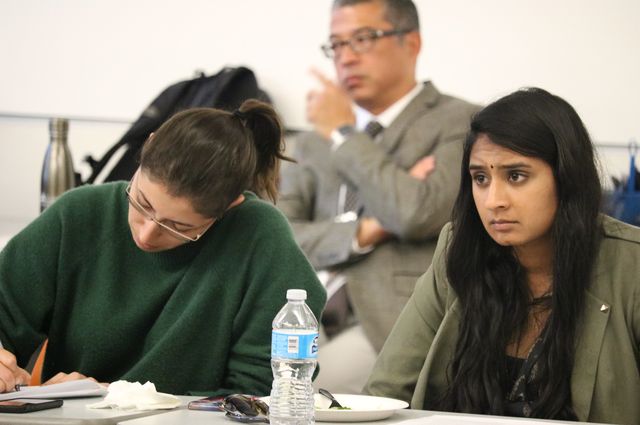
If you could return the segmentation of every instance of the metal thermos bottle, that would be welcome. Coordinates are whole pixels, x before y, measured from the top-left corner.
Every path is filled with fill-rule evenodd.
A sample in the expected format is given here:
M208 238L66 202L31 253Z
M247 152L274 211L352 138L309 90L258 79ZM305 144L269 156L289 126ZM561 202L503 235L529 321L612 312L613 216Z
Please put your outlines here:
M50 141L45 156L42 169L41 184L40 210L42 211L52 204L61 194L75 186L75 175L71 153L67 143L68 126L69 126L68 120L63 118L52 118L49 122Z

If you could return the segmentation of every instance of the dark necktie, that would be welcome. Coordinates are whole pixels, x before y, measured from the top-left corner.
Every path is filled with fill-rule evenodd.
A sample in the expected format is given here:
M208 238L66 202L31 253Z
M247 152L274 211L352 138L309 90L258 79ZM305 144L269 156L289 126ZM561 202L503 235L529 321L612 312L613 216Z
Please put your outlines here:
M365 127L364 132L368 134L375 141L376 137L381 133L384 128L380 123L374 120L371 120Z
M347 183L344 183L346 190L344 206L343 212L356 211L356 213L359 206L359 199L357 189L353 187ZM368 134L372 139L375 142L378 135L380 135L384 127L378 122L372 119L365 127L364 132Z
M328 299L321 318L326 333L330 336L336 335L349 325L352 317L350 304L347 293L346 285L343 283L332 296ZM350 212L354 212L360 215L361 206L359 200L357 189L345 182L342 184L340 192L345 191L345 196L343 209L342 213ZM384 128L376 121L370 121L366 126L364 130L371 138L373 142L378 142L377 138Z

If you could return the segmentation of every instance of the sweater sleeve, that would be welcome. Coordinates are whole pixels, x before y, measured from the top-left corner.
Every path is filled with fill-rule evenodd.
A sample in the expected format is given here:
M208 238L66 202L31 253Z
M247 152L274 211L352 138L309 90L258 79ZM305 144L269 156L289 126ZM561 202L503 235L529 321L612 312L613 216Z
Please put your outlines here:
M0 338L5 349L16 355L19 365L25 366L33 352L46 337L55 299L57 273L62 231L60 205L56 202L11 240L0 254Z
M245 290L242 303L234 322L234 329L225 379L222 387L215 392L216 395L235 393L246 393L263 396L269 394L273 378L270 364L272 320L286 302L286 290L294 288L307 290L307 302L316 317L319 318L326 300L326 294L309 262L294 240L291 229L282 214L271 207L270 212L253 220L257 223L254 240L249 248L250 262L249 268L245 271Z

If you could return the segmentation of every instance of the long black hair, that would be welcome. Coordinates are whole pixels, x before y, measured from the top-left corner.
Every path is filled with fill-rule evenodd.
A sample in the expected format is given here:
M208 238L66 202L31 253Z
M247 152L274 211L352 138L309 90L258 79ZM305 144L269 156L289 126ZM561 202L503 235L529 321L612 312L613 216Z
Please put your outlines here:
M517 91L492 103L475 115L464 148L460 188L452 216L453 227L450 248L447 255L447 276L461 303L462 315L455 353L448 370L450 384L447 391L434 407L444 410L504 415L505 386L508 382L505 349L527 324L530 299L525 273L510 247L497 245L484 229L473 199L471 177L468 169L472 147L480 135L486 135L494 143L523 155L542 159L552 168L555 180L558 205L550 235L554 243L551 311L544 335L538 375L539 390L537 401L532 404L532 416L546 418L572 416L570 378L573 366L577 324L583 310L585 291L590 281L600 235L599 214L601 187L593 147L587 131L575 110L563 99L536 87Z

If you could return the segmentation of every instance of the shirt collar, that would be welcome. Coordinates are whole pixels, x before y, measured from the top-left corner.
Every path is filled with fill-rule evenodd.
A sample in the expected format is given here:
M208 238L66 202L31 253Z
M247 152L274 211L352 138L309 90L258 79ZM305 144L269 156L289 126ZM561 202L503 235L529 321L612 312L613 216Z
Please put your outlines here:
M377 115L373 115L368 111L356 105L354 107L354 112L356 116L356 129L362 131L369 122L373 120L377 121L385 128L389 127L391 124L405 108L423 89L423 84L416 84L414 88L401 98L394 103L381 113Z

